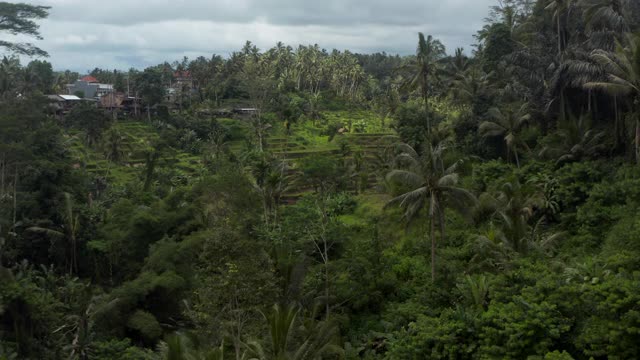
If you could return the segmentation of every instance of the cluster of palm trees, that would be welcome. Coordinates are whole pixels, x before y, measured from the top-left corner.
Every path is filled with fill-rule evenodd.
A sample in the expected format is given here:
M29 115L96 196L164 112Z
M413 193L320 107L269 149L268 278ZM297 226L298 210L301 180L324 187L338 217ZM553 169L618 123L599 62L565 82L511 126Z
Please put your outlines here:
M563 151L545 152L545 156L555 155L560 162L573 161L604 153L603 145L610 152L622 149L631 154L640 162L640 121L640 36L633 33L638 27L631 18L634 8L633 2L624 0L552 0L539 2L534 6L525 1L509 0L494 8L494 19L506 32L499 32L489 25L478 34L480 44L474 58L468 58L459 48L453 56L447 57L441 44L430 36L419 35L416 53L399 72L402 76L402 90L407 90L424 103L427 116L425 123L429 133L435 125L429 117L429 105L435 97L449 96L457 104L461 104L478 125L480 136L487 139L500 138L504 144L506 158L519 166L522 155L532 150L524 137L527 128L539 128L545 134L556 126L561 134L548 140L556 142L550 146L558 149L564 147ZM494 54L488 54L486 48L490 42L502 36L507 37L500 43L508 45L510 51L495 64L488 60ZM550 47L550 40L555 41L555 50ZM609 134L613 139L614 146L609 145ZM539 30L548 27L554 31Z
M349 51L327 51L316 44L307 46L301 45L294 49L279 42L274 47L261 52L252 42L247 42L241 51L235 52L226 60L216 55L209 59L200 57L192 61L184 60L180 63L159 65L158 69L165 73L165 82L170 80L172 71L189 71L195 82L195 86L202 95L207 94L215 98L216 105L223 96L235 96L234 89L238 81L242 82L242 75L247 63L260 64L275 89L282 93L293 92L304 92L318 97L321 91L329 91L337 96L352 100L362 96L362 86L366 85L369 78L360 64L357 57Z
M432 281L436 280L436 259L437 243L446 244L447 209L461 213L470 223L474 223L482 234L475 238L477 254L476 259L493 267L502 266L516 255L527 255L531 249L537 249L545 253L552 250L562 236L562 233L548 233L546 226L550 216L556 212L558 205L554 198L544 192L546 179L535 179L523 186L516 178L504 183L501 187L477 195L460 185L460 170L463 159L453 161L446 153L447 141L433 145L429 145L419 152L406 144L398 144L395 149L397 155L394 160L395 169L389 172L386 178L388 187L394 197L387 203L386 207L399 206L404 210L403 217L409 226L416 221L428 225L428 237L431 249L430 260ZM436 236L436 227L440 233Z
M486 64L482 64L482 45L478 51L476 59L468 60L460 50L452 57L444 59L444 51L432 37L419 34L418 47L404 86L423 101L428 114L430 100L437 85L460 103L467 104L478 121L478 134L483 138L500 138L505 145L506 159L521 167L522 154L532 152L524 134L527 128L541 125L542 118L558 115L557 130L542 143L539 156L556 159L558 164L599 156L606 152L607 124L600 129L593 128L596 118L601 121L611 113L595 111L596 98L609 97L614 105L614 135L618 142L634 144L634 156L640 164L640 36L631 33L629 2L622 0L549 0L543 8L546 19L532 13L532 8L519 8L518 1L505 1L502 7L496 7L497 21L502 21L511 32L509 41L515 43L513 53L502 59L503 73L486 72ZM479 253L497 263L514 254L525 254L533 248L548 249L563 235L544 233L546 216L556 208L546 201L538 185L522 185L515 179L490 193L484 193L477 197L460 186L457 162L447 163L443 154L447 146L443 142L434 144L433 137L427 134L428 142L424 149L414 149L405 144L398 145L394 171L388 172L387 179L393 192L401 192L388 203L402 207L407 221L423 218L429 224L432 276L435 280L436 262L436 227L440 228L440 241L445 242L446 209L473 210L478 225L487 224L484 235L478 235ZM548 51L538 39L530 36L532 23L554 23L556 43L555 67L542 64L545 55L535 60L536 52ZM480 113L474 111L473 103L483 96L495 98L492 107ZM585 107L576 111L568 89L583 90ZM624 130L628 121L633 124L632 141L628 141ZM429 133L433 133L434 125L428 117L425 121ZM586 24L583 34L575 26L580 21ZM486 27L480 37L485 39L492 28ZM526 76L522 73L525 62L530 67ZM624 108L627 117L619 114ZM542 65L548 68L537 71Z

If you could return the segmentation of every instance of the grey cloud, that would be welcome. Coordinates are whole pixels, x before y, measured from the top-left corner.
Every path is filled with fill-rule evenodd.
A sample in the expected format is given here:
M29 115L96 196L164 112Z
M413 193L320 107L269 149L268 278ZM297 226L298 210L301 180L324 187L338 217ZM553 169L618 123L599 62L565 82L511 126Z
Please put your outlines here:
M32 3L52 6L50 18L42 23L42 34L46 40L37 43L50 53L52 62L57 69L69 68L84 71L95 66L120 68L137 67L188 57L209 56L213 53L225 56L241 47L246 40L250 40L263 49L273 46L278 40L293 46L316 43L327 49L348 49L355 52L374 52L381 51L404 54L413 53L419 31L431 34L443 41L450 53L456 46L468 48L473 41L472 35L480 28L489 6L496 0L397 0L393 1L371 0L328 0L312 1L288 0L31 0Z
M273 24L282 25L324 25L347 24L414 25L434 22L439 23L454 21L464 24L465 18L486 14L487 8L495 0L450 0L446 1L428 0L334 0L312 1L288 0L125 0L99 1L75 0L34 0L35 3L52 6L51 17L59 20L109 24L125 25L176 20L195 20L219 22L246 23L264 19Z

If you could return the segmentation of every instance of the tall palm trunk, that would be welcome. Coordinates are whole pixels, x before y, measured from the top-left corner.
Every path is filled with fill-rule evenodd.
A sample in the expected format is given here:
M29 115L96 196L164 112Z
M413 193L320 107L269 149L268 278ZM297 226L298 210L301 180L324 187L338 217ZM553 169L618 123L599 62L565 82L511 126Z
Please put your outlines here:
M561 16L559 9L556 17L557 19L557 23L558 43L558 59L561 63L562 55L562 48L563 50L562 43L562 38L561 19L560 20Z
M640 96L637 96L634 101L633 112L634 110L633 116L635 119L634 146L634 155L636 162L636 164L640 164Z
M423 89L422 89L424 104L425 113L427 129L427 135L430 135L431 131L430 117L429 114L428 93L428 73L425 72L423 82Z
M430 214L429 219L431 247L431 274L432 282L435 282L435 276L436 268L435 264L436 256L436 249L435 232L436 212L435 214L436 201L432 195L431 199Z
M441 243L443 246L446 242L445 235L445 214L444 209L439 209L439 217L440 227L441 239Z

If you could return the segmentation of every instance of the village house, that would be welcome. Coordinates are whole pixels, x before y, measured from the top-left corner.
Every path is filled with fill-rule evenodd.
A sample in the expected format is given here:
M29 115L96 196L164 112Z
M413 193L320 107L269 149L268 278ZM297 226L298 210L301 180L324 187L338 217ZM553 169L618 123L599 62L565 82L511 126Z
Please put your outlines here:
M69 95L80 95L84 98L90 99L94 99L98 100L103 96L114 92L114 88L112 84L105 84L101 83L94 77L90 76L86 76L72 84L68 84L67 87Z
M111 92L113 93L106 94L101 97L98 106L101 108L111 111L116 111L121 112L125 114L130 114L135 113L136 109L141 109L141 102L139 98L128 96L124 93L120 92Z
M195 93L194 81L189 71L175 71L168 87L165 90L165 100L173 109L181 108L183 103L189 100L192 96L195 96L194 91Z
M50 102L50 106L49 107L53 114L58 116L62 116L66 114L77 105L83 102L83 100L77 96L73 95L57 95L46 95Z

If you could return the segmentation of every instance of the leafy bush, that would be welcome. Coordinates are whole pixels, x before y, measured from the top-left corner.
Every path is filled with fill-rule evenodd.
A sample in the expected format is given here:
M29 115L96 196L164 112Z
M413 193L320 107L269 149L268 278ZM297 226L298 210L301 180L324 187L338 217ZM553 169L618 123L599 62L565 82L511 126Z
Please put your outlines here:
M152 342L160 338L162 334L162 329L159 323L155 317L148 312L142 310L138 310L130 317L127 324L130 329L136 330L148 341Z

